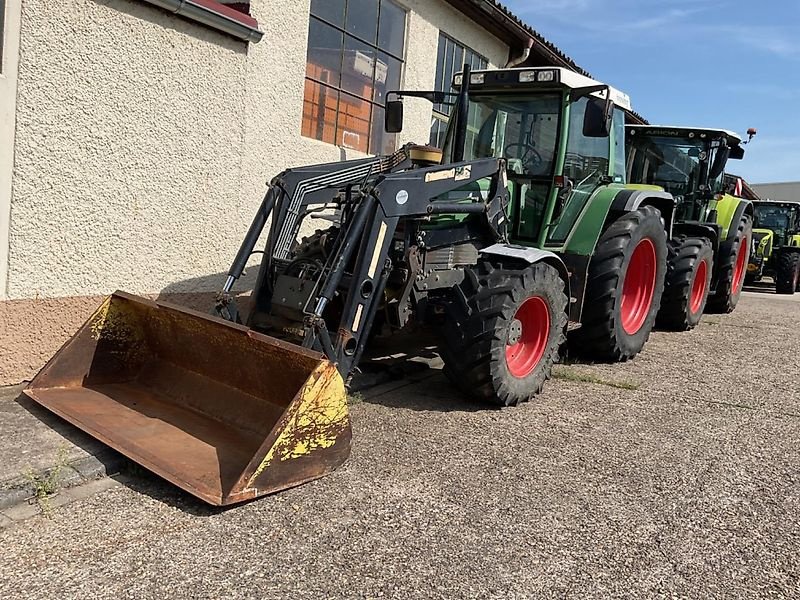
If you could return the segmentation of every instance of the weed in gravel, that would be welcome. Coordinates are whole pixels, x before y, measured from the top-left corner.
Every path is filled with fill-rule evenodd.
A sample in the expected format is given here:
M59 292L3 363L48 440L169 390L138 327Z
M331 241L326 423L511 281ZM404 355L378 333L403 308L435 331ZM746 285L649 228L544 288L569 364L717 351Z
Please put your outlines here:
M67 465L68 460L66 447L60 447L57 453L55 464L52 468L43 473L37 473L32 469L28 469L24 474L31 484L33 488L33 494L30 501L36 502L42 514L50 519L52 515L52 508L50 504L49 499L58 493L60 486L59 480L63 470Z
M605 379L596 375L585 373L563 366L557 366L553 368L552 376L553 378L567 381L598 384L620 389L631 390L639 390L640 384L628 381L618 381Z
M364 399L362 392L353 392L347 394L347 400L349 405L353 405L360 404Z

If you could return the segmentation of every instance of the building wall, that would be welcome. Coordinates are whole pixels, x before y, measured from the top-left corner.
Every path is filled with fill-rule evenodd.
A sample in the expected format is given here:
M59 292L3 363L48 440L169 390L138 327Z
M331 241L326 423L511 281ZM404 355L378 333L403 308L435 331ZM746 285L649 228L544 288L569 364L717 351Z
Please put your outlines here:
M754 191L763 199L768 199L780 201L800 202L800 182L782 182L778 183L750 184Z
M23 1L13 188L9 234L8 274L0 300L0 384L28 379L86 318L104 294L119 289L207 309L213 291L218 289L270 178L288 166L355 158L354 152L300 136L309 0L288 3L277 0L255 0L250 7L265 33L262 43L248 45L135 0L77 0L66 4L57 0ZM439 26L497 64L505 62L508 48L443 2L409 0L404 87L429 89L433 86ZM432 107L425 101L412 101L406 106L406 128L401 139L427 143ZM252 282L255 269L251 269L242 289Z

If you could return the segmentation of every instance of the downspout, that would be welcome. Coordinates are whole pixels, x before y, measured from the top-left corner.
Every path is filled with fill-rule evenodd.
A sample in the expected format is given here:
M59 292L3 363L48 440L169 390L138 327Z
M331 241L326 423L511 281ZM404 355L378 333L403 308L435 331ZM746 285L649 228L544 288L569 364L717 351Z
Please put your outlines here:
M244 41L256 43L262 39L264 33L259 30L257 21L248 15L212 0L144 0L147 2L193 21L200 23Z
M515 58L511 58L505 66L504 68L510 68L515 67L523 63L527 60L530 55L533 44L533 38L528 38L527 42L527 46L523 49L521 55Z

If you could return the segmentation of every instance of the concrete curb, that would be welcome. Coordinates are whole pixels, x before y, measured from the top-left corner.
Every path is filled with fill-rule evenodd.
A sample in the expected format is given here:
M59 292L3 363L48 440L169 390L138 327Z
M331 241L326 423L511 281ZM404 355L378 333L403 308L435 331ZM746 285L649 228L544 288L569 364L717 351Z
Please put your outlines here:
M78 486L119 473L126 462L125 457L110 448L105 448L96 454L68 462L62 465L58 478L55 484L58 489L66 489ZM12 507L32 499L35 495L36 486L29 476L20 476L12 479L0 482L0 510ZM46 479L59 466L53 465L47 468L32 472L33 478L40 481Z

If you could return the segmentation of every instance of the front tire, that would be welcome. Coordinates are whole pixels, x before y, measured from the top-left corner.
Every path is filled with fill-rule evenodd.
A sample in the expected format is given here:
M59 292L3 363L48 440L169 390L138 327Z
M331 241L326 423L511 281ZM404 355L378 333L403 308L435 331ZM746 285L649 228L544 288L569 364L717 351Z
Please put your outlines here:
M576 349L581 353L609 361L624 361L632 358L641 351L651 332L659 309L666 271L667 253L667 239L660 213L655 207L645 206L635 211L627 213L615 221L601 236L590 263L582 319L582 327L575 332Z
M776 286L776 293L792 295L798 288L800 276L800 252L788 252L784 251L779 254L776 266L775 282Z
M718 276L715 293L707 301L708 312L723 313L731 313L738 303L742 291L747 265L749 261L750 243L752 236L752 220L750 215L744 215L740 220L733 244L725 252L721 249L718 258Z
M562 278L553 266L541 262L525 267L514 265L498 265L482 261L474 268L466 270L464 280L457 289L457 297L449 308L444 330L442 353L445 375L464 393L474 398L500 406L516 405L539 393L551 373L553 363L557 361L560 347L565 338L567 299Z
M713 248L710 241L704 238L691 238L682 235L669 243L669 257L664 291L656 322L658 327L674 331L685 331L693 328L700 322L707 300L711 282L713 259Z

